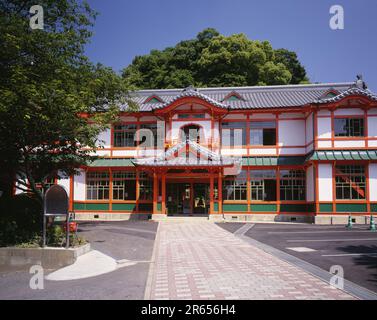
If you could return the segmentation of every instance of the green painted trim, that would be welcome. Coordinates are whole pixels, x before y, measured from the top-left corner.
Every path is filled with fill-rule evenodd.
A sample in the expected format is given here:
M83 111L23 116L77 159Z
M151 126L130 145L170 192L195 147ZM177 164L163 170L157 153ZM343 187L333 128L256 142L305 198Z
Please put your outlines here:
M108 211L109 209L109 203L76 203L75 201L74 205L74 209L77 210L85 210L102 211Z
M377 204L371 204L370 206L371 212L377 212Z
M162 203L157 203L157 211L161 211L162 209Z
M133 212L131 211L136 211L136 204L130 203L113 203L112 206L112 210L115 211L128 211Z
M280 207L280 212L308 212L308 204L281 204Z
M339 203L337 204L336 205L336 212L367 212L367 205L365 204L353 204Z
M333 212L333 209L332 204L319 204L319 212Z
M218 202L214 202L213 210L216 212L218 212L218 211L219 205L218 207Z
M246 204L223 204L223 211L226 212L248 212L248 205Z
M251 204L251 212L277 212L277 205L275 204Z

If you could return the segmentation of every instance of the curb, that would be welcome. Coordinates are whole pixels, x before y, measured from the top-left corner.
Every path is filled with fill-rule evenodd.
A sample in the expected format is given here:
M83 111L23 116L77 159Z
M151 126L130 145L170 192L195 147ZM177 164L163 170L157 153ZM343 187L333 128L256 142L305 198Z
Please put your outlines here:
M161 221L159 221L158 224L157 228L156 233L152 255L149 268L147 280L145 288L144 296L144 300L151 300L152 283L154 272L156 259L158 251L158 246L160 235L159 230L160 232L160 225Z
M310 274L331 285L329 280L334 276L331 273L312 264L298 258L266 244L262 243L243 234L237 236L252 245L282 260L301 269ZM348 280L344 279L344 286L343 291L359 299L364 300L377 300L377 293L373 292L368 289L358 285Z

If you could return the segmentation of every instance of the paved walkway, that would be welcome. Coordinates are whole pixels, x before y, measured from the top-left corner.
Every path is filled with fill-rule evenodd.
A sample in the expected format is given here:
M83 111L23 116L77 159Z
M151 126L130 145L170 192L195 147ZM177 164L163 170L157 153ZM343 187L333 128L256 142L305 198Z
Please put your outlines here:
M155 248L154 257L155 263L150 272L150 280L146 293L146 299L352 299L353 297L296 267L285 262L245 242L241 239L210 222L203 221L197 222L170 222L160 222Z

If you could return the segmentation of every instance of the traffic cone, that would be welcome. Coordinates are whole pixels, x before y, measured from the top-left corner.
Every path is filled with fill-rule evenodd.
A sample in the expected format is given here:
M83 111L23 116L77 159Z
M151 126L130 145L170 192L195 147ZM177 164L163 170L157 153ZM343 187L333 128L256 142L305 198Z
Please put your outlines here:
M348 220L348 224L346 226L347 229L352 229L352 224L353 226L352 219L351 215L349 215Z
M373 215L371 215L370 220L370 225L369 230L372 231L376 231L376 227Z

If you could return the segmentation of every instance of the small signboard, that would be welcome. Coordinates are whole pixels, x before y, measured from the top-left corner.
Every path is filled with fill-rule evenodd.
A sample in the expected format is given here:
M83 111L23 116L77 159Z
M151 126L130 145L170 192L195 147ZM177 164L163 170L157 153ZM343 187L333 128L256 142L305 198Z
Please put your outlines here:
M52 185L46 192L44 196L44 206L43 229L43 246L47 245L46 244L46 220L50 217L56 218L60 221L66 221L67 225L66 246L68 249L69 245L69 226L68 228L69 220L69 199L68 194L66 190L63 186L59 185Z

